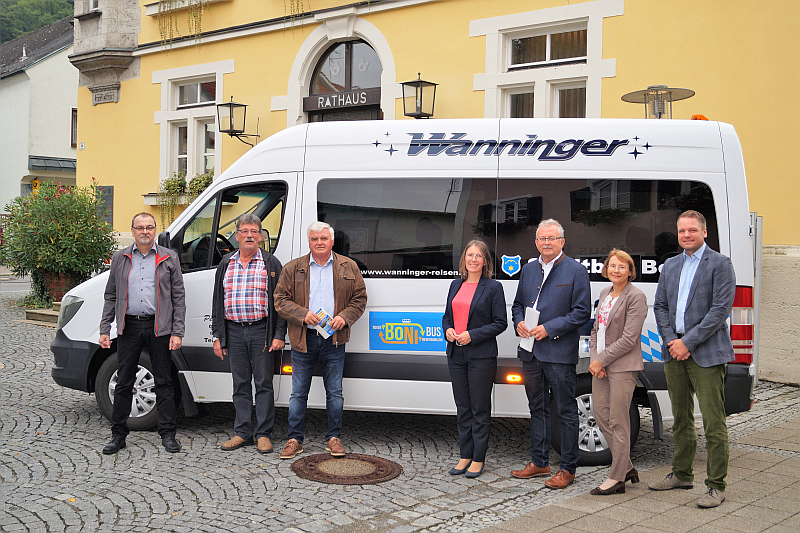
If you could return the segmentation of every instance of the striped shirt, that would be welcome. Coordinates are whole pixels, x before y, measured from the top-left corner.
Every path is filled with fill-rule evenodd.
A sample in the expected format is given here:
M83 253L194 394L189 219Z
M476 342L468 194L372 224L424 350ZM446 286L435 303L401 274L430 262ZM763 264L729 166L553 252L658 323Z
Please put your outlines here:
M256 321L266 317L268 313L268 283L265 263L260 253L256 253L245 268L239 260L238 250L230 259L229 265L224 277L224 305L225 319L236 322L247 322Z

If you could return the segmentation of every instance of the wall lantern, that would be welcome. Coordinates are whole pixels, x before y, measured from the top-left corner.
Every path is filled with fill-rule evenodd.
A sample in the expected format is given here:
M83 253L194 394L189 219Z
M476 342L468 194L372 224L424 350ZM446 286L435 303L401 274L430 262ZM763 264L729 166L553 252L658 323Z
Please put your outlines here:
M695 95L695 91L689 89L677 88L671 88L665 85L652 85L646 89L625 94L621 98L624 102L645 104L645 118L653 118L658 119L665 118L672 119L672 102L687 99Z
M234 102L232 96L230 102L217 104L219 132L227 134L238 139L242 142L251 146L255 146L241 138L243 137L254 137L258 138L259 134L245 134L246 114L247 105Z
M421 73L418 73L418 79L401 83L403 90L403 95L404 115L418 119L432 117L434 112L434 107L436 87L438 84L422 80L420 77Z

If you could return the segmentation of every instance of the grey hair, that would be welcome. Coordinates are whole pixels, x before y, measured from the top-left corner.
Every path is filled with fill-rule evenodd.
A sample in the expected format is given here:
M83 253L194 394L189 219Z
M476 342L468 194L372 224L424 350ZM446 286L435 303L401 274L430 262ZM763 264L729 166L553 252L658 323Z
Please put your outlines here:
M331 225L320 221L316 221L309 225L307 229L307 237L310 237L310 232L318 232L327 229L329 230L331 239L333 242L334 238L334 230Z
M260 233L262 230L262 223L261 219L257 216L251 213L247 213L242 215L237 219L236 224L236 228L238 232L240 225L244 224L251 225L257 225Z
M551 219L546 219L541 221L538 226L536 232L537 237L540 229L544 227L551 226L556 226L558 229L559 237L564 239L565 234L563 226L555 219L549 218Z

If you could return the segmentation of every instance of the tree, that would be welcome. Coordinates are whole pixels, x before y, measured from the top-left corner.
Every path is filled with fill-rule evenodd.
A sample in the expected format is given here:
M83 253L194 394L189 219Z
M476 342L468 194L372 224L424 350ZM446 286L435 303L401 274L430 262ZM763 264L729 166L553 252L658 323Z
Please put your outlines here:
M51 24L74 13L74 0L0 0L0 44L1 44Z

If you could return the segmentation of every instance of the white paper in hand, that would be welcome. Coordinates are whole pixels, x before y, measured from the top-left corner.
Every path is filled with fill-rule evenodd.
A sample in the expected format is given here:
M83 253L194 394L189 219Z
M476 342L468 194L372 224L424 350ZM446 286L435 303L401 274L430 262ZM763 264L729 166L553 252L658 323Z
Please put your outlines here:
M539 312L532 307L526 308L524 323L528 329L532 329L538 325L539 316ZM532 352L535 338L532 336L528 338L524 338L520 340L520 347L527 351Z

